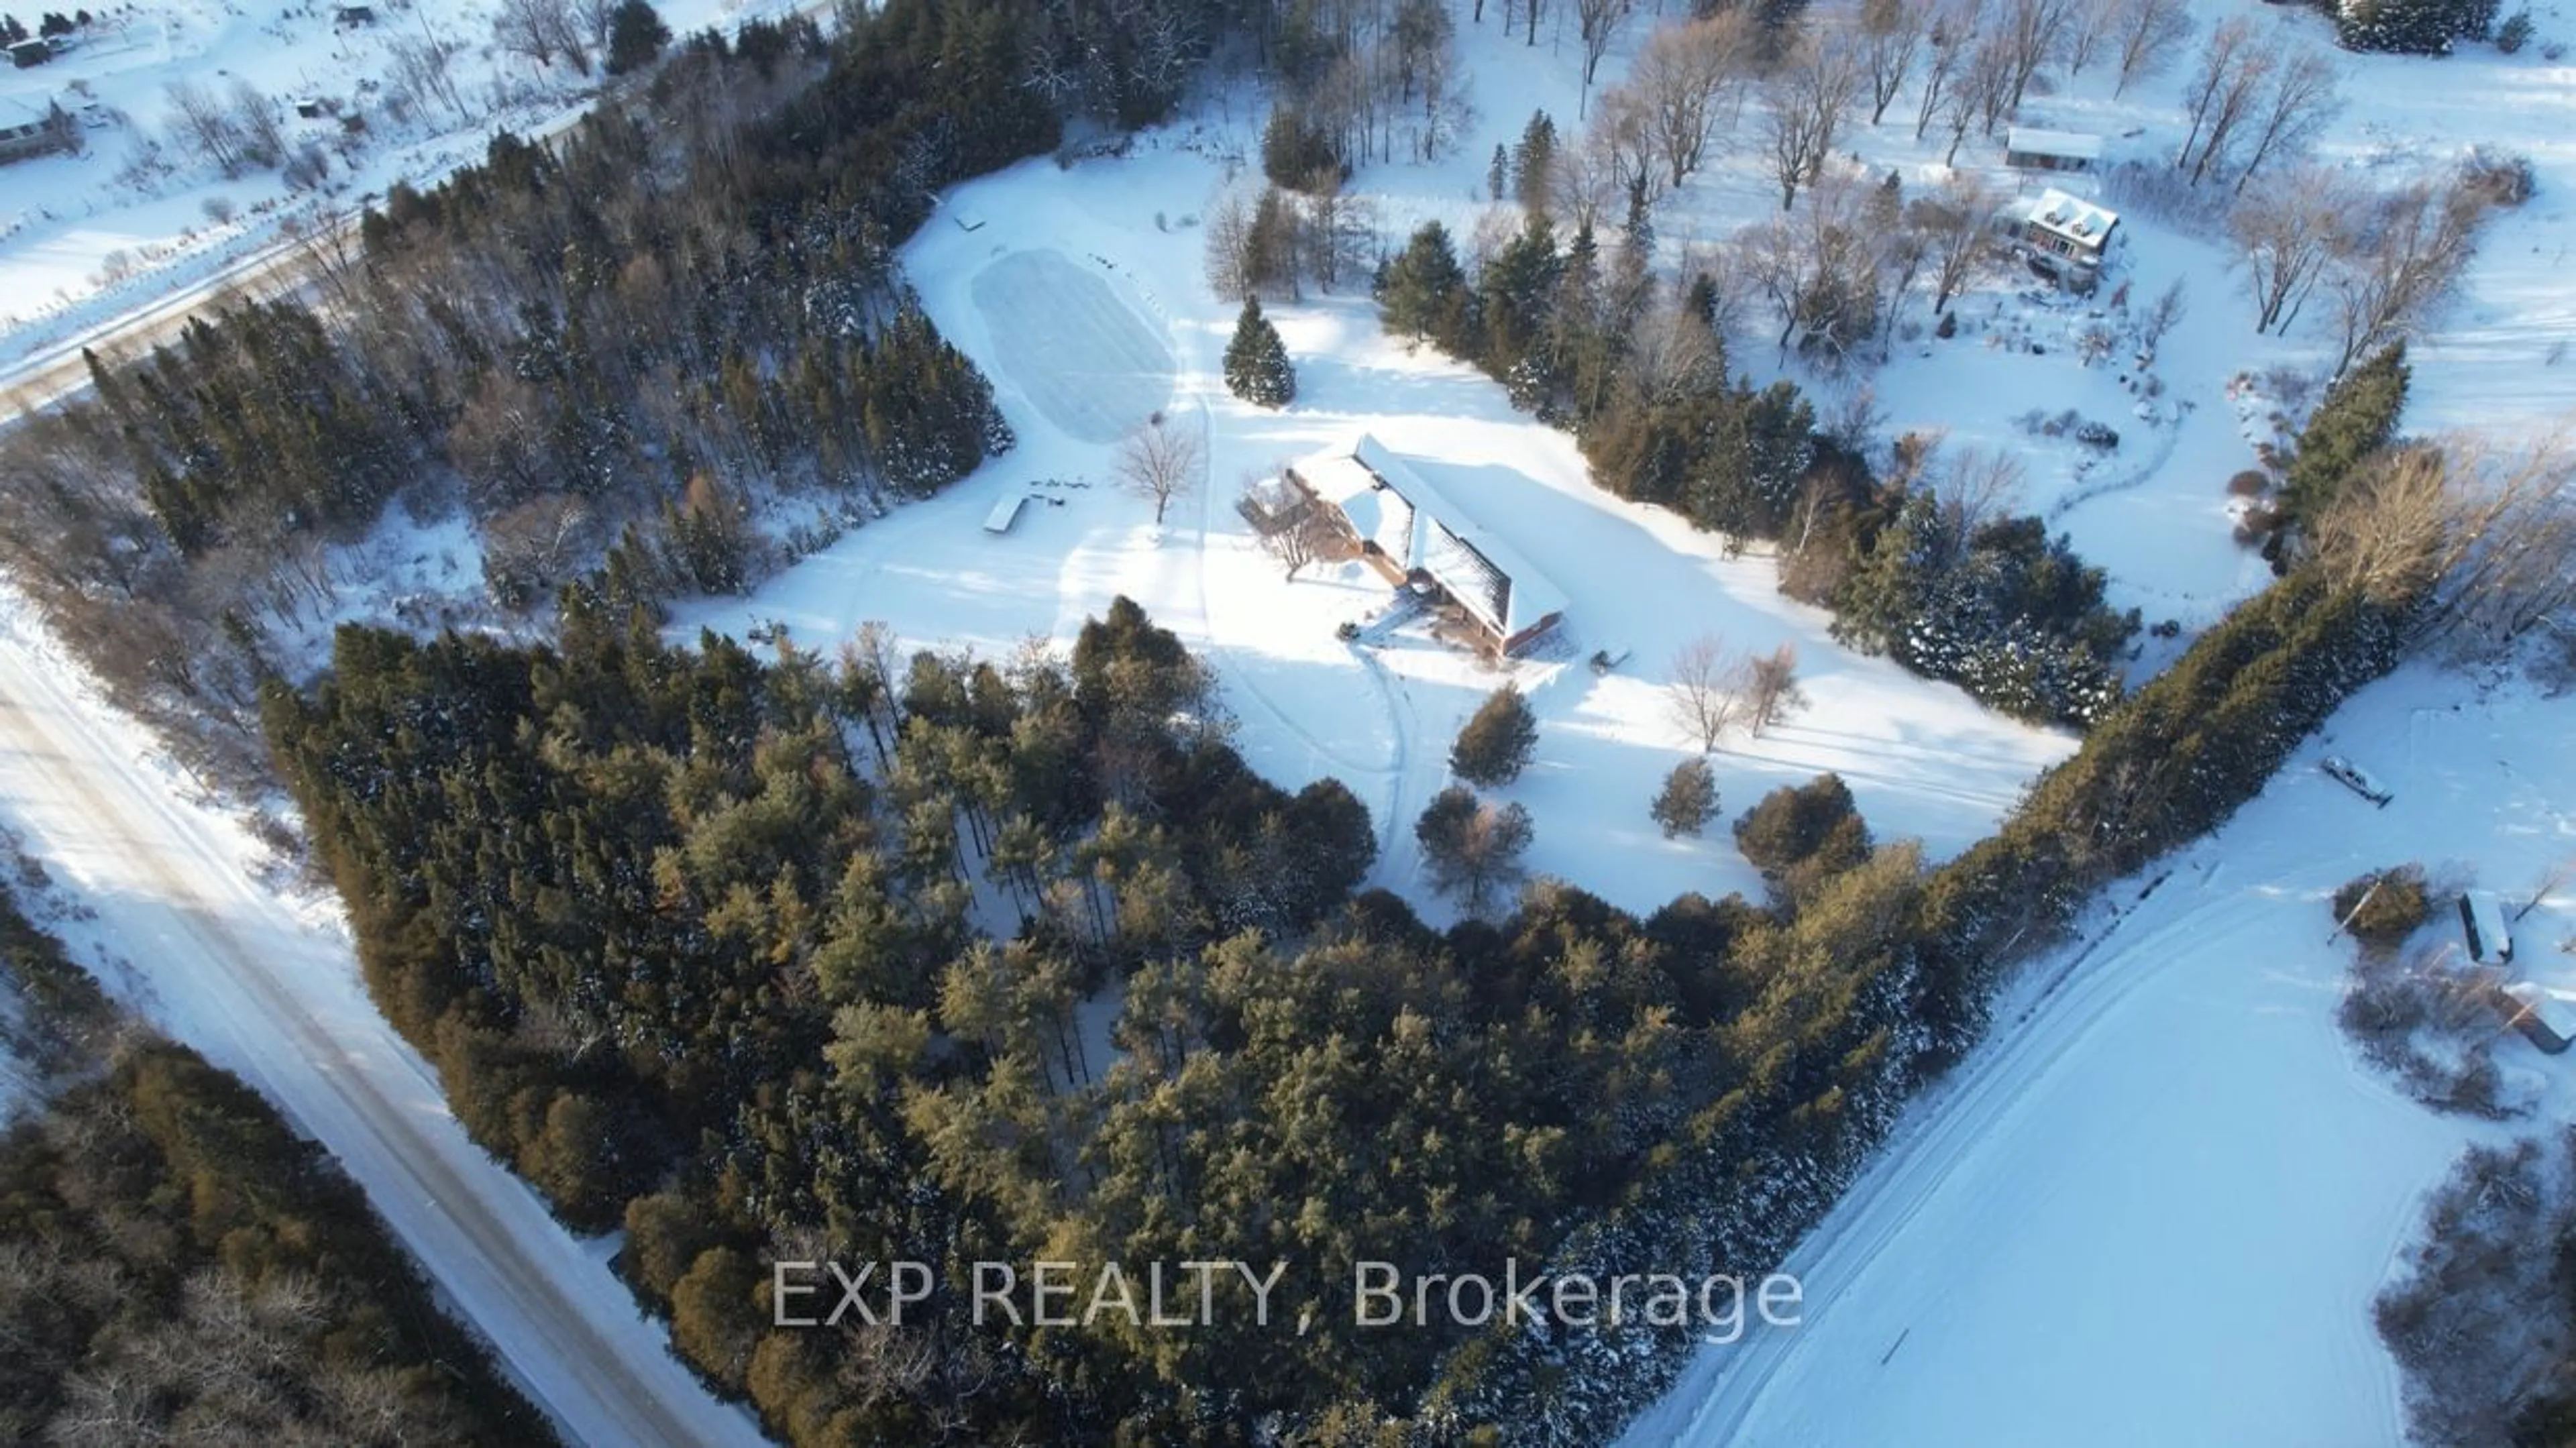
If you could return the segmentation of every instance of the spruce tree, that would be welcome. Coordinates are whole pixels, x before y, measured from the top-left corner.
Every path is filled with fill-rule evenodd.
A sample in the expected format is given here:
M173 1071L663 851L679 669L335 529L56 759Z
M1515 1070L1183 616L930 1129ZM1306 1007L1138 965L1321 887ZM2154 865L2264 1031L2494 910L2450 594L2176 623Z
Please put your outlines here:
M1265 407L1283 407L1294 398L1296 385L1293 368L1277 330L1264 315L1257 296L1247 295L1233 336L1224 355L1224 377L1232 394Z
M1386 329L1405 334L1417 341L1430 337L1449 345L1461 332L1466 302L1466 279L1449 234L1439 221L1426 222L1412 235L1405 250L1386 266L1377 288Z
M1694 756L1683 761L1670 772L1652 804L1650 813L1668 839L1684 834L1698 836L1719 807L1713 772L1705 758Z
M1508 684L1493 692L1459 732L1450 756L1451 769L1458 777L1476 785L1494 787L1508 783L1517 777L1532 757L1537 737L1536 718L1516 685Z

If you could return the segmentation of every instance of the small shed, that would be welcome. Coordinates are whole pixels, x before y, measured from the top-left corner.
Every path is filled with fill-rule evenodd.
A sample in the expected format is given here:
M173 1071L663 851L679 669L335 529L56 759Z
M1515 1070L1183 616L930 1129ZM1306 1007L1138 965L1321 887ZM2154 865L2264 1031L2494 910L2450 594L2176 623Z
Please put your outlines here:
M343 28L372 25L376 18L374 8L368 4L341 4L334 9L334 23Z
M2468 952L2472 959L2483 964L2507 964L2513 960L2514 947L2503 911L2492 893L2472 890L2461 893L2457 903Z
M986 517L983 526L986 532L1001 534L1009 532L1028 501L1028 494L1014 488L997 501Z
M2095 135L2016 126L2008 129L2005 156L2006 165L2015 169L2054 172L2091 172L2097 169L2102 151L2102 137Z
M2553 1055L2564 1053L2576 1036L2576 1018L2562 999L2530 982L2515 982L2501 987L2496 1004L2511 1028L2521 1031L2542 1052Z

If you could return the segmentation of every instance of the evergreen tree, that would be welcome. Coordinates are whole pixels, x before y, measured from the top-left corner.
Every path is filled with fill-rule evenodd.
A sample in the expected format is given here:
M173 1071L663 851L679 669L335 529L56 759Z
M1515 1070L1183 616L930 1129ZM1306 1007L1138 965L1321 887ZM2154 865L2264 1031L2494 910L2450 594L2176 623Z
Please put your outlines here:
M1454 743L1450 758L1451 769L1458 777L1478 786L1495 787L1512 782L1523 770L1533 754L1537 738L1537 723L1533 712L1515 684L1507 684L1494 691L1463 726Z
M1416 230L1404 250L1386 266L1377 288L1386 329L1420 340L1431 339L1452 347L1465 335L1466 278L1446 228L1432 220Z
M1666 838L1700 834L1706 823L1718 810L1719 801L1712 768L1703 756L1685 759L1668 774L1651 807L1651 816L1661 827Z
M1277 330L1263 313L1257 296L1247 294L1235 330L1223 357L1224 375L1229 390L1238 397L1266 407L1281 408L1294 399L1296 384L1293 368Z
M621 75L653 64L671 38L671 33L650 0L621 0L611 15L605 68L610 75Z
M1452 784L1435 796L1417 822L1416 835L1435 890L1459 896L1470 914L1482 914L1500 893L1520 876L1521 860L1534 834L1529 811L1516 802L1499 805L1479 801L1470 789Z

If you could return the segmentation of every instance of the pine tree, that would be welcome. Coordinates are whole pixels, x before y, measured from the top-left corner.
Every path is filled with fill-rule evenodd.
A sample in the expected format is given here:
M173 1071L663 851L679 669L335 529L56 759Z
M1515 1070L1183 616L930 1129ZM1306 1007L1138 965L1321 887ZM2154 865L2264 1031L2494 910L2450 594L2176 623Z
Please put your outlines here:
M1266 407L1283 407L1295 397L1296 382L1293 368L1277 330L1264 315L1257 296L1246 296L1233 337L1224 354L1224 375L1229 390L1238 397Z
M1429 337L1447 346L1463 333L1467 281L1448 232L1438 221L1430 221L1416 231L1403 252L1387 265L1378 288L1384 327L1418 341Z
M671 32L649 0L623 0L611 14L610 34L605 65L608 75L620 75L651 64L671 39Z
M1537 737L1537 724L1532 710L1516 685L1508 684L1493 692L1459 732L1450 756L1451 770L1460 778L1485 787L1501 786L1515 779L1531 759Z
M1691 757L1671 770L1651 806L1651 815L1661 827L1666 838L1700 834L1708 820L1717 812L1719 803L1712 770L1704 757Z

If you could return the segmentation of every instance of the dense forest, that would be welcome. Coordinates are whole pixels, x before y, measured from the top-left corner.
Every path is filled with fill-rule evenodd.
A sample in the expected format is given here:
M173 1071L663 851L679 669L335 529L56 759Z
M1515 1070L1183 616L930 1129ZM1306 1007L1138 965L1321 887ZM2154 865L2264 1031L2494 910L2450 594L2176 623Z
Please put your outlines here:
M930 327L894 268L891 248L925 216L934 188L1052 144L1058 121L1021 83L1030 36L1009 9L895 3L826 46L809 22L751 23L734 39L698 37L637 91L546 148L499 135L485 160L428 193L397 186L361 227L312 239L313 299L239 305L192 322L179 342L129 366L93 356L94 394L27 420L0 443L0 560L131 708L221 763L253 750L256 680L282 662L275 640L329 618L351 565L341 554L395 502L425 521L464 511L481 543L486 593L504 609L541 604L601 564L622 601L743 588L774 564L748 514L767 499L822 520L787 540L808 547L898 498L937 490L1012 442L981 374Z
M553 648L344 629L332 675L311 694L270 686L267 734L357 922L369 983L398 1026L438 1062L462 1119L579 1224L626 1226L628 1274L672 1315L680 1348L794 1441L1241 1441L1282 1423L1307 1442L1355 1442L1400 1419L1433 1436L1595 1441L1658 1385L1692 1334L1630 1323L1625 1334L1359 1328L1349 1272L1362 1257L1429 1274L1514 1258L1597 1272L1765 1271L1831 1201L1915 1087L1975 1039L2002 969L2057 937L2091 893L2223 821L2350 690L2389 668L2420 588L2356 581L2319 555L2205 635L2174 668L2103 712L2078 754L2045 774L1995 837L1932 870L1909 842L1874 842L1836 781L1755 806L1746 822L1778 887L1762 902L1683 898L1639 921L1564 883L1536 883L1507 919L1431 932L1391 895L1356 893L1379 837L1364 805L1331 781L1289 795L1252 776L1234 753L1204 665L1124 599L1059 655L1035 646L1005 661L912 651L871 627L827 661L783 643L764 660L719 637L673 649L640 612L576 605ZM1313 1314L1295 1336L1235 1318L1194 1332L974 1324L959 1296L974 1260L1082 1262L1224 1259L1290 1263L1286 1294ZM773 1329L770 1263L824 1258L942 1263L935 1317L890 1328ZM2350 397L2311 426L2318 440L2352 424Z
M416 1443L527 1445L553 1441L544 1419L495 1373L480 1348L444 1316L356 1187L241 1083L179 1046L133 1034L88 976L0 890L0 991L18 1004L9 1052L42 1073L50 1097L0 1136L0 1414L0 1440L68 1448L182 1441L347 1447Z

